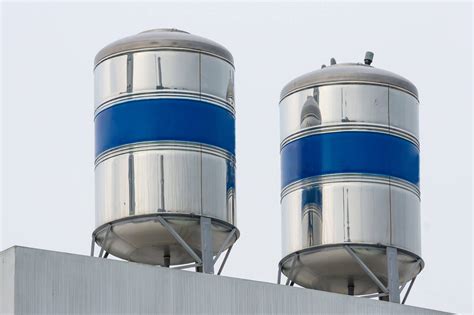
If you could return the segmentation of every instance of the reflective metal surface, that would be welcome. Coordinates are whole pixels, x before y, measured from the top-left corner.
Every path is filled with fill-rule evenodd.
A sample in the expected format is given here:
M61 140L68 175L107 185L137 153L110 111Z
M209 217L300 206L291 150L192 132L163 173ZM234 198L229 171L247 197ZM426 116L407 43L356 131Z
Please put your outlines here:
M111 221L134 215L139 215L159 212L188 213L203 215L223 220L232 224L235 222L234 195L234 161L210 151L193 146L163 145L158 143L153 145L125 148L118 151L119 155L114 156L114 152L109 153L111 157L98 164L95 171L96 183L96 222L98 226Z
M95 178L96 200L96 230L93 238L107 253L131 261L168 266L193 262L195 257L203 257L202 247L205 243L206 259L217 254L222 247L230 248L240 235L235 230L235 201L234 112L234 72L232 55L222 46L209 40L185 32L172 29L163 29L144 32L112 43L97 54L95 62L95 101L96 145ZM201 218L210 225L212 242L201 242ZM178 241L180 237L196 253L193 258ZM157 217L165 217L172 231L179 235L176 239ZM219 135L205 124L210 122L219 127ZM199 131L199 136L189 135L188 129ZM186 129L185 123L196 127Z
M359 84L378 85L392 87L413 95L418 99L418 91L414 84L405 78L397 74L381 69L375 68L366 64L356 63L343 63L332 65L303 75L289 82L282 90L280 96L281 99L297 91L324 85L341 84Z
M323 132L327 129L352 130L356 129L360 130L377 128L387 133L396 133L400 136L409 139L418 138L418 100L411 95L389 87L365 85L347 85L341 84L317 87L293 93L282 100L280 104L280 138L282 142L289 137L310 129L319 132Z
M199 99L209 99L234 112L234 69L232 65L221 59L199 53L182 51L164 51L152 51L131 53L127 55L122 55L105 60L95 70L95 106L96 114L121 100L135 98L177 97Z
M400 285L414 278L422 270L420 224L420 192L417 179L419 163L416 159L405 169L410 157L394 151L394 144L411 142L414 146L413 156L418 156L418 106L418 93L416 87L409 81L395 74L363 64L336 64L304 75L288 83L282 91L280 105L280 135L282 154L282 184L281 200L282 222L282 272L293 282L304 287L341 293L359 295L377 293L380 289L342 245L348 245L386 286L388 279L385 247L397 248ZM371 140L374 133L390 135L389 139L396 139L388 148L382 148ZM383 166L374 173L368 168L351 171L365 161L375 161ZM382 161L373 159L380 151L387 152ZM340 135L360 135L356 137L328 137L331 132ZM332 139L330 144L315 139ZM384 174L386 165L393 173Z
M168 50L178 50L195 51L208 54L227 61L233 64L233 58L230 52L223 46L213 41L181 30L164 28L166 29L154 29L142 32L138 34L127 37L114 42L103 48L95 57L95 67L104 60L112 57L130 52L165 49Z
M306 187L292 191L283 197L281 202L282 212L282 226L283 256L304 248L315 246L339 243L367 243L389 245L410 251L421 256L420 223L420 214L419 197L411 191L388 184L390 180L373 182L368 179L356 181L355 175L351 180L337 179L329 179L324 183L316 184L306 183Z

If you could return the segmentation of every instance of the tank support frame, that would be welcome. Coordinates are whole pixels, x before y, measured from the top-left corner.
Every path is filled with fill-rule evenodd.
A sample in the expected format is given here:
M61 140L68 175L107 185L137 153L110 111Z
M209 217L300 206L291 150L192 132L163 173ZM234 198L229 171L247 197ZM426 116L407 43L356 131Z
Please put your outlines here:
M388 246L386 248L387 270L388 279L386 287L355 252L349 245L344 245L344 248L348 253L359 265L363 270L380 289L380 293L359 296L366 298L378 298L381 300L397 303L405 304L409 294L416 279L416 276L411 279L400 286L397 256L398 258L398 252L397 248ZM293 271L298 257L298 253L293 259L285 285L288 286L293 286L295 281L292 280ZM281 284L281 276L283 273L283 266L280 261L278 268L278 273L277 284ZM402 301L400 300L401 294L408 282L410 283ZM353 288L348 287L348 294L353 296ZM414 268L418 266L417 263Z
M163 216L157 216L157 219L161 224L185 250L195 261L194 263L170 267L168 263L167 267L173 269L181 269L196 268L197 272L212 274L214 274L214 267L220 257L224 251L226 252L218 270L217 276L221 274L226 263L233 246L233 244L227 248L228 245L237 231L238 230L234 227L231 231L214 257L212 247L212 218L201 216L200 219L201 241L201 246L202 250L200 255L194 251L171 225L167 221ZM107 258L109 254L106 243L109 235L113 228L112 224L108 224L103 242L103 246L100 246L99 258ZM95 245L97 241L97 231L93 231L92 236L90 256L95 257Z

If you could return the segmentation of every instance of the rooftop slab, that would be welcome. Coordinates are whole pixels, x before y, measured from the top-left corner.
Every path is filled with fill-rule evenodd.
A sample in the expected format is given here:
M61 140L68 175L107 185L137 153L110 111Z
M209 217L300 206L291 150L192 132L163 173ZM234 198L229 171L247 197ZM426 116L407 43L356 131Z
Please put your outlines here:
M261 314L377 314L383 313L398 314L443 314L442 312L386 302L331 293L268 283L171 269L141 264L72 254L14 246L0 253L0 314L7 314L78 314L102 314L106 313L125 314Z

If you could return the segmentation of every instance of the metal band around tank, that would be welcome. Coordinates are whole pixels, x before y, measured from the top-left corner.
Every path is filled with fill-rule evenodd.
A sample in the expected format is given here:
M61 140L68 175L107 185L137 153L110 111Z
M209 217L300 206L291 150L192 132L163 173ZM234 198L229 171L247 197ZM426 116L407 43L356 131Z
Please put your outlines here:
M179 151L196 152L208 154L225 159L235 165L235 156L220 148L213 146L200 143L196 143L179 141L150 141L148 142L132 143L108 150L104 152L96 158L95 163L96 166L106 160L124 154L128 154L137 152L141 152L154 151L152 152L167 150Z
M148 48L132 49L121 51L107 56L101 59L95 64L94 69L95 69L103 62L109 59L120 56L132 53L148 52L165 51L173 51L188 52L202 54L217 58L226 62L234 68L233 61L228 58L224 58L223 56L206 51L197 49L186 48L172 47L163 46L161 47L154 47Z
M226 102L219 98L209 94L202 93L190 91L178 90L161 90L159 91L149 91L129 93L124 94L120 96L109 99L99 106L95 111L94 115L95 117L101 112L111 107L131 100L150 99L183 99L199 101L205 101L213 105L221 107L227 110L235 117L235 108L227 102Z
M327 133L308 136L289 143L281 150L282 180L281 186L283 190L287 185L305 178L324 175L346 173L356 173L394 177L410 182L415 185L419 186L419 149L410 142L395 136L372 132L350 132Z
M376 132L390 135L397 136L414 144L419 149L419 142L417 138L412 134L400 128L396 128L396 127L378 124L362 123L345 123L343 124L337 123L333 124L329 124L317 126L312 127L304 129L293 134L284 139L281 143L281 150L289 143L308 136L319 134L338 132L352 131L367 132Z
M96 152L96 158L108 150L128 144L153 141L180 141L206 144L220 148L235 156L235 119L230 112L222 108L203 101L183 99L145 99L143 100L133 100L113 106L99 113L95 118Z
M414 194L420 199L420 191L417 186L407 181L398 178L376 175L378 176L356 173L343 173L341 174L336 174L317 176L310 177L291 183L284 188L281 193L281 200L287 195L297 190L326 184L327 183L370 183L391 185L399 188L407 190Z
M418 95L407 89L405 89L397 85L392 84L373 81L360 81L354 80L348 81L344 80L342 81L338 81L326 82L315 84L309 84L290 91L285 94L281 94L280 102L289 96L293 94L304 90L313 88L317 87L333 85L352 85L356 84L363 85L378 86L382 86L392 88L404 92L413 96L418 100Z
M93 231L92 235L96 236L102 232L105 232L105 229L110 225L115 226L132 222L134 223L154 221L159 222L158 217L163 217L171 219L176 218L174 219L189 220L199 219L202 217L207 217L216 223L230 230L235 229L235 236L237 240L240 236L240 232L237 227L226 221L221 219L199 214L192 213L166 212L159 212L161 213L144 214L140 215L136 215L132 217L126 217L118 219L113 220L99 226Z
M311 253L315 251L322 251L328 249L347 246L347 243L333 243L331 244L327 244L315 246L314 247L304 248L286 255L280 260L279 265L281 266L285 264L292 256L296 256L308 253ZM424 260L417 254L412 251L397 246L397 249L402 253L409 256L414 256L415 258L414 262L419 263L422 270L424 268L425 264ZM389 245L368 243L360 242L351 242L350 245L353 248L361 247L364 248L370 247L375 248L385 249Z

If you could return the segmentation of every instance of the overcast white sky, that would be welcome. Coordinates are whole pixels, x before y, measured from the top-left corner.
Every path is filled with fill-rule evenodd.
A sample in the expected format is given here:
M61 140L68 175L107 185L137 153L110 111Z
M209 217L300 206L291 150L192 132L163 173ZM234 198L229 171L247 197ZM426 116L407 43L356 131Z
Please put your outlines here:
M471 312L472 304L472 10L472 4L386 4L362 3L340 4L305 3L291 4L277 3L191 4L181 3L25 4L3 3L1 20L2 32L1 66L2 110L1 130L2 186L0 249L19 245L88 255L91 233L94 228L93 60L97 51L114 40L152 28L175 27L212 39L226 46L234 54L236 68L238 225L241 235L223 272L229 276L275 282L280 254L280 195L278 102L280 89L292 78L319 67L333 56L338 61L362 61L365 50L375 51L374 66L396 72L410 79L419 89L421 104L420 110L422 221L422 249L426 267L417 280L407 303L411 305L464 313Z

